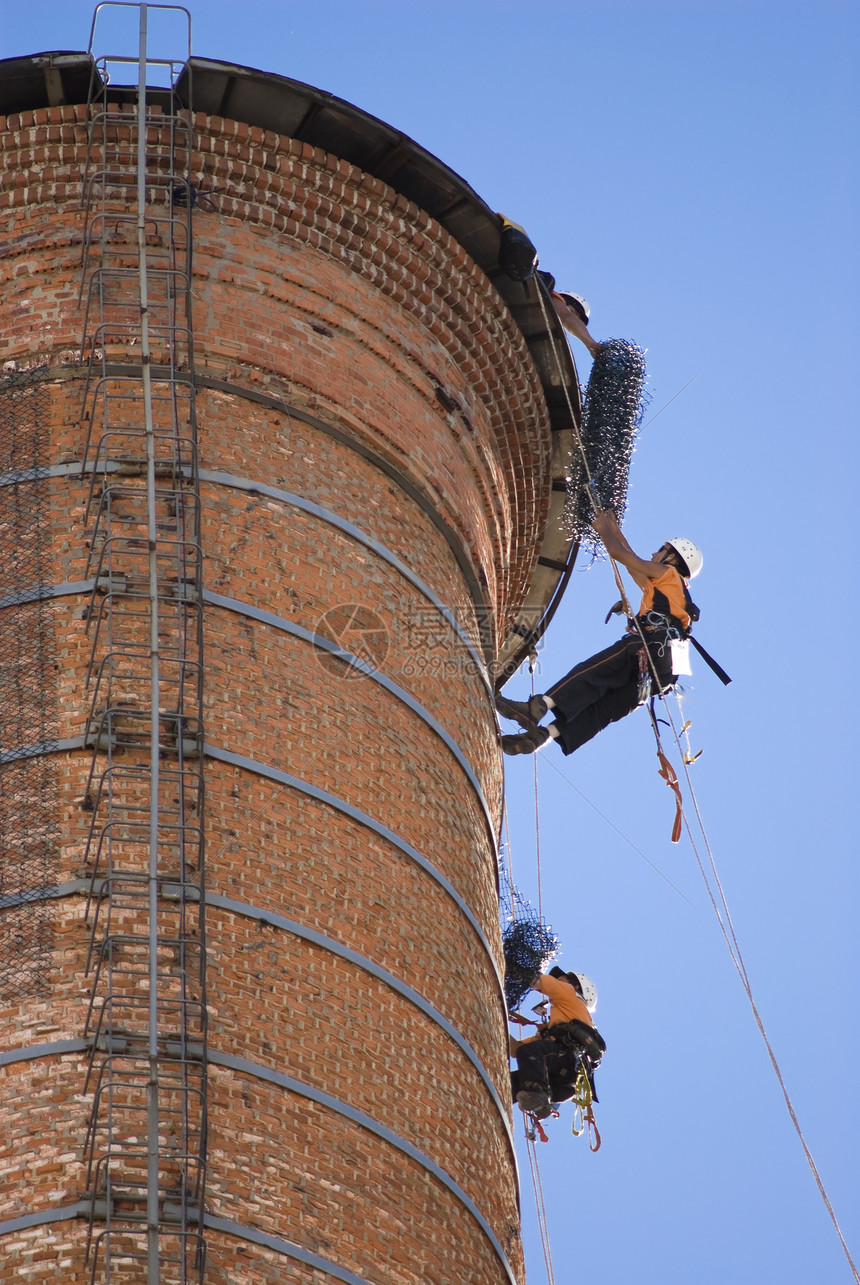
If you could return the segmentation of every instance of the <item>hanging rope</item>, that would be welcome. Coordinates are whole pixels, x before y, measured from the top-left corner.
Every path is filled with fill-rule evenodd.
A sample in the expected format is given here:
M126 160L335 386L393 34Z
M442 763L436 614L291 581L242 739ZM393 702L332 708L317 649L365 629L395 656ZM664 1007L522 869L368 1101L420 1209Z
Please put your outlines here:
M583 792L569 777L556 766L555 762L548 758L544 758L545 764L555 771L604 822L629 846L694 910L699 909L694 904L642 850L599 808Z
M540 828L539 795L537 755L533 755L534 803L535 827L535 843L538 913L542 919L542 886L541 863ZM531 683L531 696L535 696L535 670L537 655L534 651L529 654L529 668Z
M505 838L504 850L506 854L506 866L504 857L500 854L500 862L503 874L506 881L509 895L515 887L513 869L512 850L508 817L507 802L505 799L502 806L503 810L503 823ZM512 894L510 910L512 919L515 918L515 908L512 903Z
M529 1128L524 1116L524 1129L530 1169L534 1193L538 1224L546 1271L548 1285L555 1285L555 1280L549 1236L548 1222L536 1149L534 1134Z
M783 1096L790 1118L819 1191L857 1285L860 1285L860 1275L849 1250L828 1194L802 1130L799 1120L756 1002L713 853L707 834L678 733L670 709L667 713L682 760L687 785L717 891L715 896L686 814L684 814L684 824L709 896L729 952L746 994L758 1029L766 1049Z

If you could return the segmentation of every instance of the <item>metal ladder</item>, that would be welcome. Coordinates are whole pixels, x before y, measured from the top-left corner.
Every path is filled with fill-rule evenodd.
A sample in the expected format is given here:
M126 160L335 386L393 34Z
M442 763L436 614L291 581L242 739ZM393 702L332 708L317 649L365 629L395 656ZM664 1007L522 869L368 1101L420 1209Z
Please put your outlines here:
M82 472L91 479L85 515L89 551L86 577L95 581L86 614L89 637L87 743L93 752L86 798L93 811L86 844L89 1002L85 1027L89 1059L84 1091L92 1096L84 1149L88 1216L87 1256L90 1283L178 1285L202 1281L206 1256L202 1222L206 1166L206 1014L203 841L202 611L200 513L191 318L192 188L189 178L193 138L191 105L180 103L174 88L191 55L191 16L181 7L111 3L96 8L90 42L93 70L87 117L88 141L83 181L84 226L80 299L84 314L82 352L87 365L80 417L86 433ZM110 8L139 13L138 49L135 56L95 57L96 22ZM149 12L179 14L188 48L180 61L149 56ZM133 70L132 84L117 84L125 65Z

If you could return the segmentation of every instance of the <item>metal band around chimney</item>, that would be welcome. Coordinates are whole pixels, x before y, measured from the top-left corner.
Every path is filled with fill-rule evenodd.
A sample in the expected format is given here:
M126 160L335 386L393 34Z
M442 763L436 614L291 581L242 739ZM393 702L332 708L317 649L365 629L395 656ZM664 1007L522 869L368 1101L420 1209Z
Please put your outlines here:
M234 612L299 638L337 658L379 684L411 709L445 744L455 758L470 782L483 812L492 844L496 848L498 840L490 807L476 774L458 744L434 717L402 687L356 656L330 640L286 619L240 600L204 591L202 600L210 605ZM72 582L30 590L0 599L0 608L24 602L40 600L91 592L95 582L91 580ZM31 755L16 751L2 751L0 755L0 763Z
M471 1199L445 1171L410 1142L369 1116L332 1095L259 1063L210 1049L207 1060L212 1064L270 1083L311 1100L375 1134L425 1169L462 1203L484 1232L501 1261L512 1285L518 1283L502 1247L486 1219ZM204 1226L239 1236L308 1262L301 1247L259 1231L209 1215L204 1215ZM0 1236L38 1226L86 1215L88 1201L77 1203L0 1222ZM12 1050L0 1055L0 1065L70 1052L83 1052L89 1047L84 1040L70 1039Z
M514 1144L506 1109L484 1065L470 1044L450 1021L421 995L386 969L337 940L266 908L208 891L205 896L205 904L282 929L364 970L410 1002L457 1044L477 1072L496 1106L512 1151ZM77 893L82 894L89 888L89 880L74 880L62 885L32 893L17 894L3 899L0 908L34 900L59 898ZM61 1043L31 1046L35 1051L28 1056L35 1057L72 1049ZM0 1053L0 1066L20 1058ZM81 1041L71 1041L82 1048L87 1046Z
M218 470L198 469L198 475L201 481L254 494L267 496L306 513L332 526L363 545L392 567L426 598L448 623L474 661L477 673L491 698L493 691L485 660L474 647L454 615L426 583L393 552L353 523L324 507L299 495L265 483ZM52 477L82 477L81 464L68 462L39 469L18 470L0 476L0 487ZM482 596L472 593L472 602L480 624L487 625L487 608ZM87 468L86 475L94 471L109 474L117 470L101 466L97 469Z
M480 924L468 904L444 875L414 847L385 825L341 798L303 780L264 763L205 743L204 756L223 762L293 789L342 813L390 843L430 875L448 894L468 921L482 944L498 984L500 997L504 1004L503 977L490 943ZM84 736L76 736L0 752L0 764L45 754L86 749ZM33 898L62 896L80 889L75 884L58 886L68 891L54 891L53 887L24 894L16 894L0 902L0 906L20 904L19 898L29 896Z

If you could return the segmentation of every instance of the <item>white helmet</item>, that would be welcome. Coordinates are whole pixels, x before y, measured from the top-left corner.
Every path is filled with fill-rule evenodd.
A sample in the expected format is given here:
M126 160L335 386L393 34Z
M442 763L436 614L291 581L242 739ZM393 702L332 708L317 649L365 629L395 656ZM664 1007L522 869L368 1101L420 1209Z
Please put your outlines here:
M692 579L699 574L703 565L703 556L699 548L690 540L682 537L678 537L665 541L681 558L686 565L688 572L688 578Z
M589 1012L592 1013L596 1010L597 1004L597 990L595 984L588 976L581 972L577 971L568 973L569 978L576 978L579 984L582 993L582 997Z
M590 315L590 306L587 300L582 296L573 292L567 291L557 291L561 298L565 300L569 305L573 306L575 311L581 310L584 315L583 319L587 326Z

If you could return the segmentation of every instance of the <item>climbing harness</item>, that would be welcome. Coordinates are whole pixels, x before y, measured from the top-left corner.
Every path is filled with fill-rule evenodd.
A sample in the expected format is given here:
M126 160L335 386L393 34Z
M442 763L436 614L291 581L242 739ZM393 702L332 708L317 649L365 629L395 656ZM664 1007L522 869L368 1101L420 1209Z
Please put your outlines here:
M573 1104L572 1134L580 1137L588 1128L591 1151L596 1151L600 1145L600 1137L594 1117L593 1104L598 1101L594 1083L594 1074L606 1049L605 1041L595 1028L577 1018L550 1026L542 1022L538 1028L538 1039L552 1042L558 1048L551 1068L544 1062L545 1091L551 1100L551 1109L542 1110L540 1117L534 1112L524 1111L533 1133L537 1130L542 1141L547 1140L539 1119L559 1116L559 1105L569 1101ZM530 1024L518 1014L511 1018L522 1025Z

